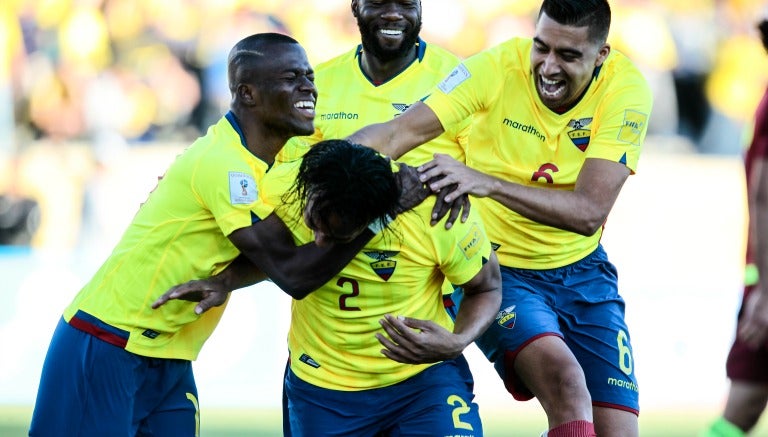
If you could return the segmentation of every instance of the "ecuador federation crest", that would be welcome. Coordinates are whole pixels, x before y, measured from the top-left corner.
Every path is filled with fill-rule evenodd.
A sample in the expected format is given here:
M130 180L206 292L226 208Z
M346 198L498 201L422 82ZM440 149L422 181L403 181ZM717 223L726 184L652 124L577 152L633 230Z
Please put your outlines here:
M511 329L514 327L516 320L516 310L515 312L516 305L513 305L501 310L500 310L496 317L496 321L498 324L500 326L507 329Z
M370 263L373 270L379 277L386 281L392 276L397 265L397 261L390 259L398 254L400 251L364 251L363 253L374 261Z
M584 118L576 120L569 120L568 125L572 130L568 131L567 134L576 147L583 152L587 149L590 139L591 131L588 127L594 118Z

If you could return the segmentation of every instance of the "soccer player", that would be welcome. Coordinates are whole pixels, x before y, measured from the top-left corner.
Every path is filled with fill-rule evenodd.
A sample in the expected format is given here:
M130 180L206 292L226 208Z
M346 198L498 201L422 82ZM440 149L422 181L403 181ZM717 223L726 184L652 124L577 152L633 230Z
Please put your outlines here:
M286 436L374 435L425 435L482 436L482 426L477 406L473 401L473 378L462 351L492 323L501 302L499 265L476 210L470 210L466 222L456 222L451 229L428 225L433 202L425 202L409 212L397 216L380 235L371 240L338 275L303 300L294 300L288 340L290 359L284 382ZM315 242L319 245L353 240L371 222L387 221L395 185L391 162L371 149L341 140L323 140L312 147L301 160L284 165L297 169L282 180L297 182L288 195L287 207L275 209L292 228L298 242ZM453 322L444 308L441 286L446 278L464 288L464 301ZM216 281L227 276L231 284L234 267L209 280L208 290L216 289ZM176 288L176 299L202 284L203 280ZM226 287L217 287L224 294Z
M502 266L503 303L497 320L477 342L495 366L509 392L521 400L537 397L549 418L549 436L638 436L638 391L629 332L624 319L624 302L618 292L617 274L600 243L604 223L627 177L636 170L652 104L650 88L636 66L606 43L612 13L606 0L544 0L539 11L533 40L515 38L470 57L441 82L425 101L414 103L405 113L389 122L371 125L352 135L349 140L375 148L394 157L434 137L458 121L473 115L466 165L441 155L420 168L423 182L440 175L445 178L429 185L436 191L457 183L457 189L445 199L464 194L474 195ZM461 305L461 291L454 293L454 304Z
M701 437L738 437L746 435L756 425L768 402L768 281L764 280L768 276L768 88L755 113L753 138L745 157L745 167L749 216L749 226L746 259L748 273L737 323L737 334L726 361L726 374L731 381L727 401L722 415L703 433ZM768 51L768 19L763 19L758 26L764 48Z
M341 55L319 64L315 67L316 81L319 95L316 109L315 132L312 136L292 139L278 156L278 160L290 160L306 152L308 147L322 139L343 138L366 125L399 116L410 104L427 96L428 92L461 61L457 56L436 45L428 44L419 37L422 23L420 0L352 0L351 5L352 14L356 18L362 44ZM429 161L436 150L464 162L469 119L458 123L429 143L400 157L397 161L415 165Z
M265 201L268 194L261 183L279 150L291 136L312 134L316 94L312 70L303 48L293 39L281 34L256 34L239 41L229 54L229 82L232 95L231 110L176 159L140 209L112 253L66 309L54 333L43 368L29 435L34 436L63 435L196 436L199 424L197 393L191 365L222 315L223 307L197 315L189 302L174 302L154 312L148 305L171 286L191 279L211 276L234 261L254 263L259 269L250 269L254 281L269 277L289 294L301 298L336 274L374 234L366 230L347 243L320 248L313 244L296 247L289 229Z

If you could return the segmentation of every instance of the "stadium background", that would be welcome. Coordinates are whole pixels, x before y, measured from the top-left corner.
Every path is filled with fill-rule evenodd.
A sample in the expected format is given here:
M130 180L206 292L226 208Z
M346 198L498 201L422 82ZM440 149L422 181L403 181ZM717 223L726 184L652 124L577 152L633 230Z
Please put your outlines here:
M224 61L231 45L245 35L268 30L289 33L304 45L312 62L326 60L360 42L347 0L162 0L2 0L0 10L0 299L0 435L22 435L33 403L44 354L59 313L107 255L138 207L172 159L222 113L228 102ZM647 143L637 174L628 181L608 221L603 242L619 270L635 352L635 366L641 387L642 436L694 435L719 409L725 394L724 360L734 332L734 319L741 291L745 213L741 151L748 138L752 113L768 80L768 62L753 27L768 5L756 0L615 0L611 43L634 59L651 81L656 101ZM268 283L234 293L228 313L195 364L203 411L203 435L262 435L277 428L290 299ZM539 0L423 0L423 39L467 56L513 35L530 35ZM473 346L467 351L477 382L477 397L492 436L536 435L547 426L535 402L519 403L507 396L490 366ZM754 435L768 436L765 422Z

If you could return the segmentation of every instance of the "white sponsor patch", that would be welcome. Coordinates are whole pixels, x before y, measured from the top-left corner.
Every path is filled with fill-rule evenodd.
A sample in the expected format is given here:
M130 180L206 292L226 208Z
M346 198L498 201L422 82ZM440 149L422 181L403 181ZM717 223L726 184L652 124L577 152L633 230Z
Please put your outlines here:
M239 204L249 204L255 202L258 193L254 178L247 173L230 171L229 176L230 200L232 205Z
M459 85L470 77L471 75L467 69L463 64L459 64L442 82L439 83L438 88L443 92L447 94L449 93Z

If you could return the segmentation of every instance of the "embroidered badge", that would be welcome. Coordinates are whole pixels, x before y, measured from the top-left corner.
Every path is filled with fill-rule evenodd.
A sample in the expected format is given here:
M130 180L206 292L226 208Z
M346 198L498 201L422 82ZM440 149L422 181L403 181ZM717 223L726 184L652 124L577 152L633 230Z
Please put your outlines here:
M364 254L375 261L370 263L373 270L379 277L386 281L392 276L397 265L397 261L390 259L399 253L398 251L364 251Z
M453 90L459 85L470 77L471 75L467 68L463 64L459 64L449 75L438 84L438 88L443 92L447 94Z
M576 147L583 152L586 150L589 144L591 134L591 130L587 128L592 122L593 118L585 118L581 119L568 121L568 126L574 130L572 130L567 132L567 134Z
M229 179L230 201L232 205L241 204L249 204L255 202L257 198L258 192L254 178L250 175L246 173L230 171L229 174Z

